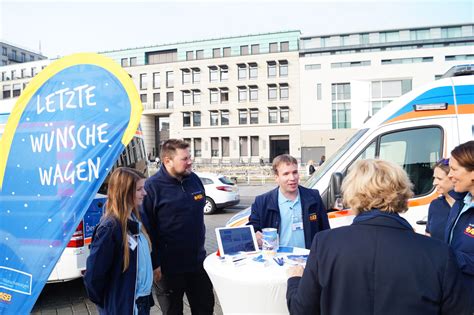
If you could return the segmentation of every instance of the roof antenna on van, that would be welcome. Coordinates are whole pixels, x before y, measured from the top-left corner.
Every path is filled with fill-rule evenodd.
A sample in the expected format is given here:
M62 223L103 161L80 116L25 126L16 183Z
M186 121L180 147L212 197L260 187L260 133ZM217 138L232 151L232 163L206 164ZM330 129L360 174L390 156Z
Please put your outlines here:
M370 115L368 115L365 119L363 123L367 122L372 116Z

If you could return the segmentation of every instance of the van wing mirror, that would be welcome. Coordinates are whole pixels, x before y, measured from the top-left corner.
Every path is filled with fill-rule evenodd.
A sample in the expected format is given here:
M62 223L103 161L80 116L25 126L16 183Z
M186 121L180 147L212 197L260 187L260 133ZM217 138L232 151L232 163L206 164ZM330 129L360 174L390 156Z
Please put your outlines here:
M342 198L342 194L341 189L343 178L343 174L339 172L334 172L331 176L330 182L329 185L329 190L327 206L328 210L332 209L336 202L336 200Z

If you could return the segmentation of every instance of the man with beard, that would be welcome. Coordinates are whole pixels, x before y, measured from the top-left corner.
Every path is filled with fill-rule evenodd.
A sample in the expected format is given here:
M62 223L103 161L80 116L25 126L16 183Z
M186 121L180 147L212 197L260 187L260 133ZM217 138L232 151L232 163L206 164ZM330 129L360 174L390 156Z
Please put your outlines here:
M205 189L198 176L192 172L192 161L188 143L177 139L170 139L163 144L161 151L161 158L162 166L157 173L148 179L145 186L147 193L143 205L143 210L147 218L148 230L150 234L153 248L152 255L152 260L156 293L163 314L183 314L183 295L186 294L193 314L213 314L214 300L212 285L208 276L203 267L203 262L206 256L204 245L205 237L205 230L203 212L205 201Z

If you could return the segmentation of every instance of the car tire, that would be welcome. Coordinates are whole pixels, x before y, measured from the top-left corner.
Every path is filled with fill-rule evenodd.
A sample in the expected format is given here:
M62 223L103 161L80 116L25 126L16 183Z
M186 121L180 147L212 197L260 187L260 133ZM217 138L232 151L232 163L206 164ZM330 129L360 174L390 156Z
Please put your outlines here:
M205 215L209 215L214 214L217 210L217 208L214 201L209 197L206 197L206 199L204 209L204 213Z

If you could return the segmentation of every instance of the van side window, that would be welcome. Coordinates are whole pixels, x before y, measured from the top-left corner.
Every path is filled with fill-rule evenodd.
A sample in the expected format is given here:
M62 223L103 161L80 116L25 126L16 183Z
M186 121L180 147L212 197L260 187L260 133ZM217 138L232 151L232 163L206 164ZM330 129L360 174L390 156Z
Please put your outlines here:
M427 127L423 128L409 129L381 135L375 140L358 156L356 160L365 159L378 158L396 163L404 168L413 184L413 189L415 196L419 196L429 193L432 189L432 165L442 157L442 153L443 133L441 127Z

